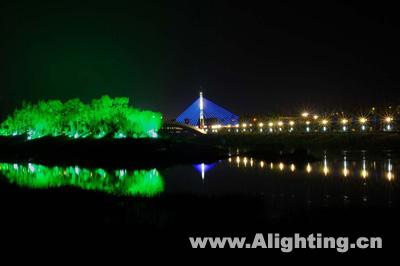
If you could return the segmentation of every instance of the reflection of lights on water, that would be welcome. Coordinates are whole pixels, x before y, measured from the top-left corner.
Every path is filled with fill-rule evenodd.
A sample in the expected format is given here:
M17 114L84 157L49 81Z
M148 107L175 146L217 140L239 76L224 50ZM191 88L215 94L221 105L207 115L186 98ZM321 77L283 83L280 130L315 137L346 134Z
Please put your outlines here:
M388 181L392 181L394 178L394 174L392 173L393 167L391 161L391 159L388 159L388 169L387 169L388 171L386 175L386 177Z
M329 173L329 168L328 167L324 167L323 170L324 175L327 176Z
M349 174L348 166L347 162L347 158L345 155L344 159L343 168L343 173L344 177L347 177Z
M388 172L387 175L387 177L388 181L392 181L394 178L394 174L392 172Z
M229 162L237 161L236 162L238 169L243 161L245 168L249 163L251 167L259 167L262 169L268 167L273 171L276 165L276 169L283 172L287 168L293 175L296 171L296 164L285 165L283 161L275 165L274 165L273 161L269 163L261 160L256 160L251 158L236 156L236 158L228 158ZM356 167L357 163L356 162L350 163L345 155L344 158L342 168L338 164L339 175L343 175L345 177L351 176L351 167ZM395 175L393 172L393 164L389 158L387 165L386 163L384 167L384 171L383 175L386 180L391 181L395 180ZM363 179L367 179L371 173L368 171L367 162L364 156L362 162L362 166L360 170L360 175ZM329 166L326 154L324 157L322 168L322 172L324 176L332 175L332 170ZM201 169L202 178L204 181L205 173L209 170L210 165L200 164L198 166L199 173ZM313 165L311 163L307 163L305 170L306 174L311 174ZM370 165L374 165L374 173L376 170L376 161ZM13 168L18 169L18 165L15 164ZM28 168L29 171L35 171L35 169ZM122 171L118 176L123 176ZM79 172L80 168L74 170ZM124 175L126 175L126 170L124 170ZM364 181L364 185L366 184Z
M361 175L364 179L368 177L368 171L364 170L362 170L361 173Z
M324 155L324 163L323 172L326 177L328 175L330 171L328 167L327 157L328 156Z
M201 174L203 181L205 178L205 165L203 162L201 165Z
M312 171L312 168L310 163L308 163L306 169L306 170L309 175Z
M347 177L349 175L349 171L346 167L345 169L344 167L343 172L344 177Z
M362 164L362 166L361 177L365 179L366 178L368 177L368 172L366 168L366 161L365 157L363 157Z

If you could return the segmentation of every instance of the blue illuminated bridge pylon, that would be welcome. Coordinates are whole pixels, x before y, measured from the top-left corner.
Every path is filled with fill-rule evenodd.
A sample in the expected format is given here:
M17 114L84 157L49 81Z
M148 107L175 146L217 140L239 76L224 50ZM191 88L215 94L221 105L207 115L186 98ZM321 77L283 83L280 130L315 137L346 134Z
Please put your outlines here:
M201 92L199 98L195 101L183 112L175 119L178 123L187 124L193 126L197 126L202 129L206 125L218 124L224 126L231 125L235 125L239 123L239 116L232 113L224 108L219 106L211 101L203 97Z

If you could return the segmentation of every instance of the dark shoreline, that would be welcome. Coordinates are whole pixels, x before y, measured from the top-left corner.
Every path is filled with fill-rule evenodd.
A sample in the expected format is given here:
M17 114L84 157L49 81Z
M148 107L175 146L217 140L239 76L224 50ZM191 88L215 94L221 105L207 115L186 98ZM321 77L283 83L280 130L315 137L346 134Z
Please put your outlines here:
M344 151L358 151L367 150L372 153L376 151L391 151L396 154L400 149L400 134L394 133L339 134L333 133L329 134L287 134L265 135L252 134L244 135L209 135L193 137L175 137L152 139L73 139L51 137L28 141L20 137L0 137L0 161L18 163L32 162L41 164L62 166L71 165L79 165L85 167L120 168L139 168L146 169L158 167L162 168L178 164L189 164L213 162L237 155L251 157L272 162L277 161L302 164L306 162L313 162L321 159L321 154L326 151L336 153Z
M227 150L214 146L183 141L173 141L166 139L77 139L51 138L44 138L35 140L27 141L16 138L0 138L0 160L4 162L19 163L31 162L40 164L61 166L78 165L89 168L100 167L102 168L147 169L158 167L162 168L177 164L194 163L214 162L222 159L226 159L229 155Z

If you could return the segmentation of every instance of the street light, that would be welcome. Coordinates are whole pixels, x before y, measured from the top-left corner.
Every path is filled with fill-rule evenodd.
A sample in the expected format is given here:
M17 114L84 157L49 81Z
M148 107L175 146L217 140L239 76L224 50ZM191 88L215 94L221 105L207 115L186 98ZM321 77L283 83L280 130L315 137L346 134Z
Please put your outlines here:
M309 115L309 113L307 112L303 112L302 114L302 118L303 117L307 118Z
M361 130L364 131L366 130L366 126L365 125L368 121L368 119L364 117L361 117L359 120L359 121L361 125Z

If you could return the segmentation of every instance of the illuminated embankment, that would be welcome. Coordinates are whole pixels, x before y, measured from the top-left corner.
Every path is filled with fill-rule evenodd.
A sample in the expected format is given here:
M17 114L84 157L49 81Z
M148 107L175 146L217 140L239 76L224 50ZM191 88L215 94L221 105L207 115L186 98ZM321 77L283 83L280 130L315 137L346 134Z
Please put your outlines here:
M133 171L121 170L117 170L114 172L110 172L103 169L98 169L92 170L76 167L47 167L42 165L32 164L22 165L18 164L0 163L0 173L6 177L10 183L23 187L35 189L42 189L66 187L74 187L86 190L99 191L114 195L151 197L163 192L164 188L164 184L163 179L159 172L155 169L149 170L137 170Z
M9 116L4 122L0 124L0 136L13 136L26 135L28 140L40 138L47 136L65 136L71 138L84 138L88 137L97 138L102 138L106 136L111 136L115 138L134 138L157 137L157 133L162 124L162 114L150 111L143 111L130 107L128 98L112 98L104 96L99 99L95 99L89 104L84 104L78 99L70 100L64 103L58 100L40 101L37 105L26 104L20 109L16 110L13 115Z

